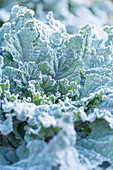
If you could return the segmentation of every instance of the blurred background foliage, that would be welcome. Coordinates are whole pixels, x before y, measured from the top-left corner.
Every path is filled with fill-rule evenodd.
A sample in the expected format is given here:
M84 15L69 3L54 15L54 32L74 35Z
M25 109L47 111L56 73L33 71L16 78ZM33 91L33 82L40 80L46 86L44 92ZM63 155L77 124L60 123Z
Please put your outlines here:
M35 17L40 20L44 20L46 15L48 12L49 11L53 11L54 17L62 22L66 26L67 30L67 32L71 34L75 33L84 25L89 23L93 25L99 30L105 25L109 25L113 24L113 4L112 2L113 0L0 0L0 28L4 22L7 21L10 16L10 12L11 8L15 5L18 5L25 6L35 11Z

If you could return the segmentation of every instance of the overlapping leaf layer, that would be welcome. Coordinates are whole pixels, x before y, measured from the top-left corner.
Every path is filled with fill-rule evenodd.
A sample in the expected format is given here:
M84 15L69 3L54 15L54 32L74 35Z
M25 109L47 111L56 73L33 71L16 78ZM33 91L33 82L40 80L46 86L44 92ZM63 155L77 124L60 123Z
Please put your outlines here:
M113 38L112 27L105 27L104 29L108 34L108 40L105 42L97 38L93 31L93 27L89 25L84 26L76 35L68 35L65 28L59 21L54 20L52 13L48 13L46 21L42 22L35 19L33 11L23 7L16 6L12 8L9 22L5 23L0 29L0 115L0 169L7 170L11 169L30 170L62 170L87 169L113 169L112 144L113 146L113 97L113 65L112 40Z

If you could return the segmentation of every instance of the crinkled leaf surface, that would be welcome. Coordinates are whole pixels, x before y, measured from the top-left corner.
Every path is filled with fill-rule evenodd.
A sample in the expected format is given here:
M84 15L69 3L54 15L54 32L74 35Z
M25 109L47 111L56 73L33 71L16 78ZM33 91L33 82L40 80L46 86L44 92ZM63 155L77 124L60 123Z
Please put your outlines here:
M113 29L108 27L104 29L108 34L108 41L104 43L104 41L97 39L92 26L88 25L84 26L76 35L68 35L65 28L59 21L54 20L51 12L49 12L45 21L44 22L37 20L33 17L34 13L32 10L22 7L16 6L12 8L10 20L0 28L0 149L0 168L5 170L14 169L27 169L52 170L56 169L61 170L84 169L88 170L108 168L112 168L112 148L113 110L113 81L112 83L113 74L112 35L110 41L109 39Z
M84 155L94 166L95 168L97 165L101 166L103 162L109 162L108 167L111 166L110 168L112 169L113 168L112 159L113 152L112 148L113 140L113 129L110 128L108 123L104 120L96 120L95 122L90 125L91 130L92 130L90 134L84 139L78 139L77 144L77 149L79 150L80 154ZM83 148L85 149L82 149Z
M17 84L21 86L21 92L25 88L25 84L29 84L30 79L37 80L38 76L32 78L30 74L26 81L23 75L22 72L26 72L26 68L28 69L27 62L29 66L31 64L28 62L35 62L35 66L37 70L41 71L42 83L42 88L46 93L51 92L58 91L59 85L60 83L60 90L61 94L65 94L70 91L70 85L66 85L67 80L79 82L80 80L80 69L83 65L80 55L81 55L83 51L82 49L83 41L81 36L73 37L66 34L65 27L58 22L60 21L55 21L52 16L52 12L48 14L46 23L43 23L33 18L33 11L29 10L26 8L16 6L13 8L11 13L10 22L3 25L3 26L0 30L0 34L4 36L1 39L1 44L2 50L1 54L5 57L4 71L4 75L3 79L9 79L13 83L10 85L15 87L14 81L17 81ZM76 87L76 92L74 89L74 95L77 91L78 87ZM16 91L11 87L12 92ZM81 50L78 50L79 45L81 48ZM63 81L63 78L68 79ZM72 44L74 40L74 47ZM75 84L72 82L72 86ZM53 87L50 88L51 84ZM18 79L14 77L18 77Z

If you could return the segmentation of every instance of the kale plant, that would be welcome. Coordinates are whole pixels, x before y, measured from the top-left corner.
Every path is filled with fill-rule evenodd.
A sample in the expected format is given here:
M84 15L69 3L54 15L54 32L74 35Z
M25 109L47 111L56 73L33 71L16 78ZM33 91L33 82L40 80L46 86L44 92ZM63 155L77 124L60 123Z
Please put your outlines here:
M113 28L108 26L104 27L104 30L108 36L107 42L97 38L94 32L94 28L88 24L81 28L77 34L69 35L66 31L65 26L53 18L52 12L49 12L44 22L40 21L34 18L34 12L26 7L14 6L11 11L10 18L0 29L0 169L3 170L49 170L72 170L76 169L80 170L106 169L113 169L113 88L113 55L112 51L113 45Z

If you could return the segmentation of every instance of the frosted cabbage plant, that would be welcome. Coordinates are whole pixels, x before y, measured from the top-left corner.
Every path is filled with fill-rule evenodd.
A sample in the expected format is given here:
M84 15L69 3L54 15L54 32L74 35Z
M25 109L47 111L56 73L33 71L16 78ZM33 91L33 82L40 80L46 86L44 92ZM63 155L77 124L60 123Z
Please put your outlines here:
M0 169L3 170L26 170L36 169L43 170L71 170L76 169L80 170L106 169L113 169L113 121L113 55L112 51L113 45L113 28L108 26L104 27L104 31L108 34L108 38L106 42L97 38L93 31L93 27L89 25L84 26L77 34L73 35L67 34L65 26L53 18L52 12L49 12L44 22L38 20L33 17L34 13L33 11L24 7L16 6L12 8L10 18L0 29L0 115Z

